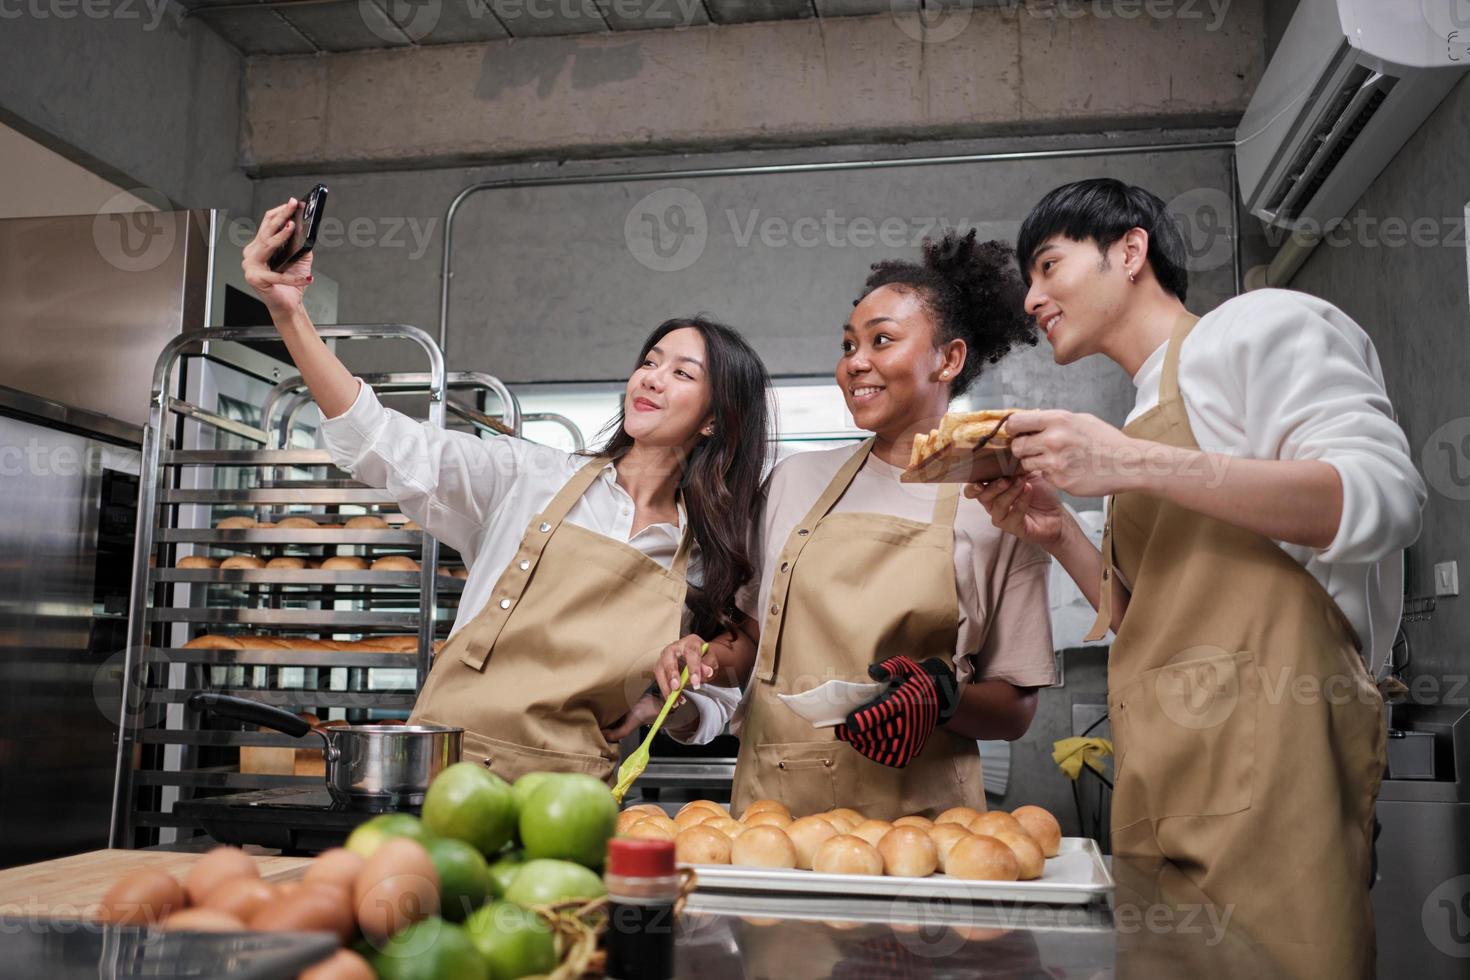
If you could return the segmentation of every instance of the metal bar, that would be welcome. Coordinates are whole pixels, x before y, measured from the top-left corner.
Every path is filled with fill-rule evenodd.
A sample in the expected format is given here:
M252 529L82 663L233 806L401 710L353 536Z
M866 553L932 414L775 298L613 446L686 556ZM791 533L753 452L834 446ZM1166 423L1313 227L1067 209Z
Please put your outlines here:
M318 449L264 450L172 450L162 454L161 465L168 466L204 465L215 466L255 466L274 465L301 466L334 465L327 450Z
M126 423L108 416L47 399L6 386L0 386L0 413L24 416L72 431L101 437L108 441L134 446L141 445L144 432L143 427Z
M300 375L293 375L283 379L274 386L267 397L262 414L262 427L276 437L276 444L284 447L294 422L294 414L312 399ZM492 391L501 402L512 434L520 435L522 423L522 414L519 402L514 393L499 378L485 372L461 371L446 374L446 388L451 389L475 388ZM426 390L430 380L429 374L411 372L392 372L359 375L362 382L377 391L410 392ZM278 407L289 396L293 396L282 415L282 425L276 426L275 415Z
M346 504L367 506L396 504L395 499L385 489L365 488L348 488L338 489L297 487L292 488L216 489L169 488L162 491L160 499L163 504L197 503L202 504L259 503L296 504Z
M170 397L167 404L169 411L186 416L214 427L265 445L269 442L267 433L263 430L243 422L220 415L179 399Z
M412 653L357 653L340 651L266 649L244 649L236 650L177 648L148 648L143 655L143 662L154 664L180 663L207 666L257 666L329 668L344 667L399 669L413 669L418 665Z
M323 777L228 772L139 770L136 774L137 784L145 786L168 786L202 788L267 789L280 787L322 785Z
M179 731L175 730L147 729L140 732L138 742L145 744L182 745L220 747L263 747L320 748L320 742L315 747L308 741L280 733L264 731L196 730Z
M264 690L248 688L223 689L218 692L252 699L280 707L304 707L380 709L385 710L411 709L416 699L416 693L373 691L357 691L347 692L306 689L282 689ZM185 703L197 688L172 689L157 688L147 691L148 700L154 703L179 704Z
M1139 145L999 152L906 158L795 164L782 164L633 172L626 174L593 174L574 176L527 178L509 178L480 182L462 189L451 202L445 215L441 262L441 288L438 342L441 349L447 352L450 284L453 277L452 258L453 225L460 207L468 197L485 190L695 179L776 174L857 171L863 170L1030 160L1096 157L1145 152L1174 152L1217 149L1235 149L1232 142L1223 140Z
M164 543L211 543L223 545L270 544L332 545L351 544L403 547L418 545L433 539L417 531L358 529L256 528L246 529L183 528L166 528L159 531L158 541Z
M515 431L500 421L462 404L450 398L447 406L448 410L460 418L471 423L482 430L501 435L516 436Z
M560 425L569 432L573 440L575 452L582 452L586 447L585 439L579 427L569 418L559 413L550 412L529 413L522 416L522 422L552 422Z
M152 622L168 622L310 627L315 626L336 632L346 631L351 628L392 628L411 629L419 625L419 613L338 611L301 609L254 609L184 607L155 609L151 612Z

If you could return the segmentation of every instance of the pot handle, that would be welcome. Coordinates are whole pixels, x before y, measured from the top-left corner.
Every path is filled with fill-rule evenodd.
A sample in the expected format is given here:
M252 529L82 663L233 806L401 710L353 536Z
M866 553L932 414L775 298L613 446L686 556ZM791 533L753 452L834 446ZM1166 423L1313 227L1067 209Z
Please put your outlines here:
M210 692L194 692L187 701L188 707L194 710L207 712L222 717L275 730L299 738L312 732L310 724L290 711L250 699Z

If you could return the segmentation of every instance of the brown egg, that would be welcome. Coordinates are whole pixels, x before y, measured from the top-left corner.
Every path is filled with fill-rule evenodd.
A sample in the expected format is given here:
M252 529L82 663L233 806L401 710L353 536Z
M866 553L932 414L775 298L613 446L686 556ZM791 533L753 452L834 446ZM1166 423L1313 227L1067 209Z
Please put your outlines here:
M935 843L923 829L911 826L896 826L879 840L876 847L883 861L884 874L897 877L928 877L938 869L938 852Z
M937 824L927 832L931 839L935 843L939 859L939 865L941 869L946 869L946 859L952 848L959 842L973 836L964 825L956 823Z
M168 917L161 926L164 931L217 932L238 932L246 930L245 923L236 917L221 911L208 908L190 908L176 912Z
M1041 877L1044 869L1045 858L1039 844L1027 834L1004 830L998 830L992 836L1010 848L1017 860L1019 880L1033 880Z
M410 924L438 913L440 880L428 853L422 845L406 838L393 838L382 844L368 861L355 882L352 899L358 922L367 937L377 940L385 939Z
M1016 833L1025 833L1024 828L1012 815L1003 811L989 811L980 814L967 823L967 827L975 834L981 836L994 836L997 831L1005 830Z
M828 840L838 835L837 831L830 823L818 816L807 816L794 821L785 829L796 850L796 867L811 871L813 859L818 848Z
M680 812L674 819L677 828L681 831L718 817L721 815L703 807L698 807L691 809L686 809Z
M636 823L620 835L627 838L672 841L676 838L678 831L675 829L671 829L661 822L654 820L644 820Z
M946 874L968 880L992 880L1015 881L1019 875L1019 867L1013 852L1002 842L992 837L971 835L968 839L958 841L950 851L945 862Z
M787 827L793 823L792 817L788 814L773 810L766 810L745 818L744 822L747 827L770 826L781 828Z
M351 938L355 925L351 898L345 889L334 885L319 884L304 886L289 897L264 906L251 919L249 924L252 931L313 931L332 932L345 942ZM437 911L437 883L434 903Z
M238 877L259 878L259 872L254 860L242 850L236 847L222 846L211 850L190 868L185 879L185 889L190 903L197 906L203 904L212 890L223 882Z
M877 850L864 840L852 835L839 835L828 840L819 847L813 858L812 870L819 873L838 874L879 875L883 874L883 861Z
M307 884L331 884L351 891L358 876L366 863L366 859L354 852L339 847L327 850L316 856L308 867L301 880Z
M748 827L746 831L733 842L731 860L734 865L775 868L796 868L796 852L793 842L781 828L767 825Z
M1054 857L1060 852L1061 829L1058 821L1050 812L1039 806L1027 805L1015 809L1011 814L1021 825L1026 832L1040 845L1045 857Z
M296 980L377 980L375 973L367 962L356 952L346 949L340 949L328 959L300 973Z
M185 908L186 899L183 887L173 876L159 869L143 868L129 873L112 886L101 900L99 919L110 924L146 927L159 924L175 911Z
M748 822L750 817L763 812L773 811L792 817L790 811L785 804L773 799L762 799L753 802L745 809L740 818L742 822Z
M714 818L699 825L720 832L733 841L747 829L745 825L729 816Z
M859 837L875 847L882 838L893 828L893 824L887 821L875 819L866 819L859 824L850 831L851 835Z
M971 820L980 815L979 811L966 806L958 806L946 810L934 819L935 824L957 823L967 826Z
M918 827L927 831L935 825L933 821L922 816L916 815L909 815L897 819L893 821L893 826L913 826Z
M705 864L722 865L731 863L732 841L723 834L701 824L684 829L676 836L674 841L676 861L688 864Z
M257 878L239 877L224 882L211 891L202 907L231 915L243 922L248 922L260 908L276 900L278 892L271 884Z

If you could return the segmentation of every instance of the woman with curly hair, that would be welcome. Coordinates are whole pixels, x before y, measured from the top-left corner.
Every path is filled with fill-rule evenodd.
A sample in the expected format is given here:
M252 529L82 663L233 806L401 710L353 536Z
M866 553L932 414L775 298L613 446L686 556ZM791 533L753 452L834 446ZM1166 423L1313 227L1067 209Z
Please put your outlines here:
M1022 310L1023 287L1011 248L1000 242L977 242L973 231L925 243L921 262L889 261L876 264L841 331L835 377L856 424L873 435L858 447L800 454L780 462L771 475L763 520L760 576L740 596L745 619L739 634L714 639L701 659L701 637L686 637L665 651L656 674L667 691L685 663L698 684L721 668L751 675L737 722L741 743L732 802L737 812L756 798L777 799L798 816L845 806L879 818L940 811L958 804L986 808L976 739L1017 739L1027 730L1036 709L1036 689L1055 682L1046 585L1049 559L1041 550L997 531L981 505L960 495L960 486L901 484L915 434L928 432L983 371L1018 344L1036 344L1034 325ZM834 728L815 729L780 702L777 695L804 692L832 679L886 683L882 694ZM722 730L734 699L707 683L675 717L672 735L704 742Z

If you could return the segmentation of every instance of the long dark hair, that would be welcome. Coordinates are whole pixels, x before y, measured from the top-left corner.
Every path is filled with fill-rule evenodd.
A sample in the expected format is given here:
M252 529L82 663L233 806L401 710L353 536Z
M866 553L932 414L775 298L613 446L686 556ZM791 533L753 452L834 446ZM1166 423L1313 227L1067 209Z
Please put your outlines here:
M733 328L702 315L670 319L658 325L643 343L636 362L640 364L663 337L677 329L692 328L702 335L706 349L714 432L697 443L687 458L680 483L690 527L701 554L702 586L689 589L687 603L693 615L693 631L706 639L738 628L739 618L734 601L736 592L756 574L755 534L761 506L761 482L770 440L769 375L762 361L746 340ZM588 454L620 459L635 444L624 428L624 413L621 409L604 444Z

